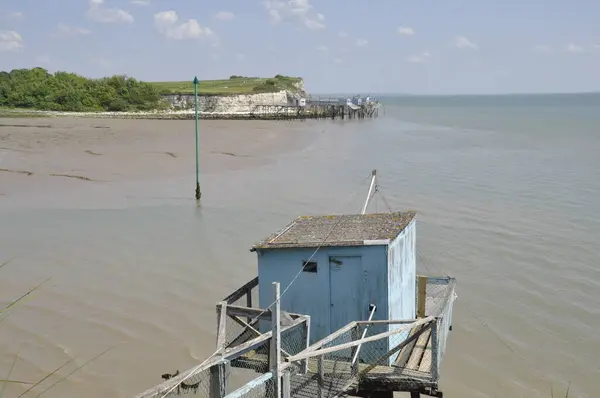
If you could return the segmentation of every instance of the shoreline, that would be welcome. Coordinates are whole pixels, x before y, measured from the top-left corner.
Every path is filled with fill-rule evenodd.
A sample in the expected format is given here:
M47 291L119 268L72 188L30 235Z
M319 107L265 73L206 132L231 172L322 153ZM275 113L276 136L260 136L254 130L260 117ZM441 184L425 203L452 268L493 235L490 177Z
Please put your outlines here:
M371 117L377 117L379 105L350 108L346 105L317 105L308 107L271 105L263 105L260 109L239 111L212 112L198 111L198 118L205 120L283 120L328 119L345 119ZM0 109L0 118L59 118L63 117L97 119L170 120L195 120L196 113L194 109L138 111L128 111L112 112L108 111L88 112L54 111L15 109Z
M133 119L154 120L158 119L163 120L193 120L195 117L195 110L168 110L144 111L122 112L111 112L107 111L91 112L50 111L36 110L4 109L0 109L0 118L58 118L65 117L95 119ZM200 118L214 120L247 120L258 119L265 120L264 117L256 118L251 112L204 112L200 111L198 114Z

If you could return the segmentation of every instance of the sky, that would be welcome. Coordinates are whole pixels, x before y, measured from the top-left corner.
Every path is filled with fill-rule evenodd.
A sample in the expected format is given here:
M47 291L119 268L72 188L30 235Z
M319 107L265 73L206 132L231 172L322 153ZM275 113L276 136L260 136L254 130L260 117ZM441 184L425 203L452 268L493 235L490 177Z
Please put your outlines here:
M267 0L0 0L0 70L40 66L52 71L68 71L91 77L124 74L146 81L172 81L227 78L231 75L258 76L290 75L303 77L308 91L314 93L488 94L509 93L586 92L600 90L600 0L586 0Z

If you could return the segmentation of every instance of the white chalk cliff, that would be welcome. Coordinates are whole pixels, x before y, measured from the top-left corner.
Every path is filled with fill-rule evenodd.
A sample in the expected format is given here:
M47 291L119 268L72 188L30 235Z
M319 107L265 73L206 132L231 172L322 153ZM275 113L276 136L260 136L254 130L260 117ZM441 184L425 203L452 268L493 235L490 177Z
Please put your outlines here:
M236 95L198 95L198 102L199 111L203 113L250 113L255 111L259 108L292 105L298 105L299 99L308 97L304 89L303 82L297 84L298 92L293 92L285 90L272 93L263 93ZM172 110L187 110L194 109L194 94L166 94L161 97L167 102Z

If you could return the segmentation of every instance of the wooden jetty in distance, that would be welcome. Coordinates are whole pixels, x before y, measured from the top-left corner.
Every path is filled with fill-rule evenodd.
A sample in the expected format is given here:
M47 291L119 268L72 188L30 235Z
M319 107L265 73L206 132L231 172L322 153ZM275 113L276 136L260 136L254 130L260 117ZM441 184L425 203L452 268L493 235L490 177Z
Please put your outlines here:
M378 101L358 98L353 101L349 99L328 98L324 99L319 98L306 100L295 105L284 105L262 104L254 105L249 115L252 119L273 120L314 119L355 119L376 118L379 114L379 110L382 106Z
M258 258L258 276L250 281L217 304L217 350L201 364L182 373L163 374L164 382L140 394L137 398L157 398L190 391L207 398L235 398L266 397L272 398L313 397L323 398L349 396L391 398L394 391L410 392L412 398L424 395L444 397L439 388L440 370L451 326L456 282L452 277L430 277L416 274L416 214L412 212L366 213L369 202L378 189L374 170L369 191L361 214L298 217L282 229L252 247ZM286 287L280 293L280 282Z

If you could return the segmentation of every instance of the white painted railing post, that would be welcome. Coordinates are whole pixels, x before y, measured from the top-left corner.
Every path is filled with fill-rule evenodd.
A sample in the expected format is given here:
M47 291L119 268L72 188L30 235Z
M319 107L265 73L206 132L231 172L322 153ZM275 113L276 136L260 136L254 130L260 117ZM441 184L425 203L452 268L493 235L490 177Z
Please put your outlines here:
M275 398L281 398L281 374L280 370L281 366L281 342L280 337L281 333L280 314L280 284L277 282L273 282L274 290L274 307L271 311L272 335L270 349L270 366L273 377L273 383Z
M431 355L432 359L431 370L431 376L433 381L437 382L439 375L438 371L439 363L438 352L440 348L439 346L438 329L438 322L440 318L436 317L433 321L431 327L431 344L432 350Z
M306 316L306 319L303 325L304 325L304 331L306 340L306 344L305 349L308 349L310 346L310 316ZM308 373L309 369L309 360L308 358L301 362L303 363L302 369L303 367L303 373Z

